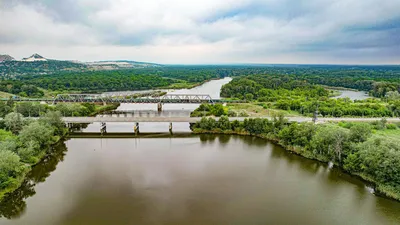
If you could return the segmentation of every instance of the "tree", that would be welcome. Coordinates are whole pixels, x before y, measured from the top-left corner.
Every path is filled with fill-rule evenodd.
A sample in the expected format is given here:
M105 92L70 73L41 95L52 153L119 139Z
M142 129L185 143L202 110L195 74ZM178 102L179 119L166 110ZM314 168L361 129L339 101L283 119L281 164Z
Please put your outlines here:
M225 115L225 112L223 107L222 104L214 104L216 105L212 105L211 110L212 115L214 115L218 117L223 116L221 115Z
M250 93L246 93L248 94L245 94L245 99L249 101L252 101L254 99L254 95Z
M14 184L15 180L16 177L20 175L23 171L24 168L22 164L18 155L10 151L0 151L0 190Z
M22 128L24 124L24 118L22 114L13 112L7 115L6 114L5 120L4 118L5 122L6 128L12 132L12 133L17 134Z
M230 130L231 129L231 125L228 117L227 116L223 116L219 119L218 124L218 128L219 128L224 131L226 130Z
M24 127L19 134L19 140L26 146L29 142L34 141L38 143L40 147L44 147L49 145L52 144L53 140L54 128L47 124L41 123L39 121L35 121Z
M343 151L349 138L349 131L344 128L332 126L319 126L316 133L313 137L311 141L310 146L313 150L315 154L327 157L330 161L330 159L336 159L341 163L342 155Z
M372 130L370 125L366 123L356 123L358 124L354 124L350 129L350 140L354 142L365 142L372 134Z
M47 124L55 128L55 134L60 136L64 135L66 131L65 126L65 124L62 119L61 114L60 112L55 112L51 111L47 113L42 117L41 117L39 121L43 123Z
M6 115L11 112L11 107L4 102L0 102L0 117L4 117Z

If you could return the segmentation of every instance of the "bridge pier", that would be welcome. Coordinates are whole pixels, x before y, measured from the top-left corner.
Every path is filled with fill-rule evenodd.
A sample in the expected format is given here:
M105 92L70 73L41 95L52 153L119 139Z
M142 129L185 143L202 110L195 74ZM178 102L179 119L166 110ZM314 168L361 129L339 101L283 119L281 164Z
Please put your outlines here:
M160 101L157 105L158 112L162 112L162 104Z
M172 127L173 129L172 122L170 122L169 126L169 130L170 134L173 134Z
M134 126L134 130L135 134L139 134L140 130L139 132L139 124L137 121Z
M107 133L106 128L106 123L104 122L101 123L100 132L102 134Z

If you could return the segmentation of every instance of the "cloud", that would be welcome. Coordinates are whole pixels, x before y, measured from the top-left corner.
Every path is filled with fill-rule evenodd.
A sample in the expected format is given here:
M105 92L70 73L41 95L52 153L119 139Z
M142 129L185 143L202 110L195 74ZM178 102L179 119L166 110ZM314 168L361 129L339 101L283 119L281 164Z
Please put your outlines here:
M400 1L396 0L201 0L148 0L144 1L130 0L40 0L36 1L24 0L3 0L0 6L0 48L7 50L11 54L22 57L30 54L27 50L32 49L49 57L88 60L119 58L154 61L162 63L240 63L244 62L273 63L400 63L400 16L398 12ZM71 48L81 50L71 52Z

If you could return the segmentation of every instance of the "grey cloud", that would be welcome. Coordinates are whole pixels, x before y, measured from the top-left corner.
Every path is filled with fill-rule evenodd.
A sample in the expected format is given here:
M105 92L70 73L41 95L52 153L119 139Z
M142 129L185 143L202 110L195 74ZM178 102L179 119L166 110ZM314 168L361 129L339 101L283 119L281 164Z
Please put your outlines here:
M32 35L32 30L25 32L16 29L4 30L7 35L0 35L0 44L16 44L25 42L43 44L42 38L56 44L83 45L90 43L101 46L145 47L150 46L160 49L169 45L178 46L201 46L213 48L220 45L224 47L214 49L222 56L231 55L231 52L240 52L243 60L255 58L270 57L277 54L282 54L292 57L302 54L319 54L323 57L336 57L346 52L353 56L362 58L385 54L400 58L400 52L396 53L393 49L398 49L400 41L400 19L395 9L400 3L396 0L247 0L237 0L241 4L230 5L221 0L214 0L222 3L215 9L199 13L193 8L189 9L195 16L183 9L176 9L173 4L163 0L164 7L157 7L156 0L144 1L140 4L136 1L102 0L61 0L57 1L37 0L2 0L0 10L9 10L20 5L24 5L39 13L48 20L41 33ZM58 34L63 30L74 34ZM150 4L145 6L143 13L140 8L144 4ZM126 8L133 11L119 12ZM204 4L212 4L212 1L204 1ZM180 0L173 0L178 5ZM134 7L128 8L135 1ZM51 28L58 32L50 31Z

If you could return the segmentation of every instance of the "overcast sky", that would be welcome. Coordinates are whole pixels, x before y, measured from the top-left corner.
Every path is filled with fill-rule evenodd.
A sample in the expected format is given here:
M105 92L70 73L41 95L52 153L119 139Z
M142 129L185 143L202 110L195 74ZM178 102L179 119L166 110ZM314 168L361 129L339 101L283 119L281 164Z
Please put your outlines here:
M296 63L365 64L400 64L400 0L170 0L0 0L0 54L9 54L17 59L38 53L48 58L59 59L74 59L84 61L123 59L161 63L182 64L267 63Z

